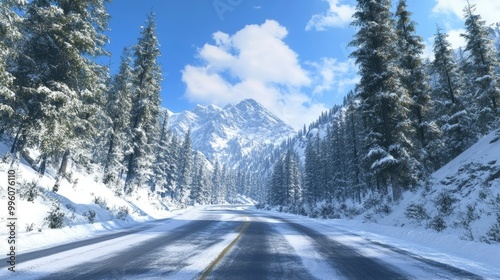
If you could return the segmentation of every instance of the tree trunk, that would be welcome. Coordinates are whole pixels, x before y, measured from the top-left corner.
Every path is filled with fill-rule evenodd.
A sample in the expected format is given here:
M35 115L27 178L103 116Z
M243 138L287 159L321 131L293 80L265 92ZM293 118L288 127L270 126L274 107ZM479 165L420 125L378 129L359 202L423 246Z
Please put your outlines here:
M46 165L47 157L45 154L42 158L42 163L41 161L40 167L38 171L38 172L42 177L44 174L46 169Z
M10 153L13 154L17 151L19 141L20 135L21 137L22 125L19 126L21 127L19 127L15 137L13 143L11 147Z
M69 156L70 155L70 151L68 150L67 149L64 153L62 158L60 167L58 173L59 176L64 176L66 173Z

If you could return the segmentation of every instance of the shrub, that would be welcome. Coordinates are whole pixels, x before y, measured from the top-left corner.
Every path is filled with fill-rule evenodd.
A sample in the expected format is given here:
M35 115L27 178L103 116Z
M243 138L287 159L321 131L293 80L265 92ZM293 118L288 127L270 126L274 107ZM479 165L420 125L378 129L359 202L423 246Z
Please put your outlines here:
M486 235L486 239L482 240L488 243L500 243L500 214L497 214L497 219L496 223L493 224L489 230Z
M453 212L454 208L454 204L459 200L454 197L448 193L446 192L441 192L435 202L437 209L438 207L439 212L445 216L449 215Z
M94 203L104 209L109 210L109 207L107 205L107 200L105 198L101 197L94 197Z
M339 215L336 215L335 213L335 209L333 205L328 203L324 203L320 208L319 213L320 211L320 216L324 219L334 218Z
M414 220L419 223L430 218L428 214L422 204L410 203L412 204L409 204L405 211L405 216L409 219Z
M61 211L59 202L55 202L52 206L51 211L47 212L49 214L45 219L48 223L49 228L53 229L62 228L65 215L64 212Z
M36 224L32 223L30 224L26 224L25 229L26 232L30 232L33 231L34 225Z
M93 224L95 221L96 216L96 212L93 210L89 210L88 212L84 212L83 215L83 216L87 217L88 220L90 224Z
M445 222L442 216L438 215L431 220L428 225L428 228L431 228L439 232L443 231L447 227Z
M124 206L120 206L115 216L118 219L125 220L127 217L129 213L129 211L128 207Z
M21 199L25 199L30 202L34 202L34 201L38 196L39 195L37 183L36 181L28 182L24 181L26 182L21 183L19 189L20 200Z

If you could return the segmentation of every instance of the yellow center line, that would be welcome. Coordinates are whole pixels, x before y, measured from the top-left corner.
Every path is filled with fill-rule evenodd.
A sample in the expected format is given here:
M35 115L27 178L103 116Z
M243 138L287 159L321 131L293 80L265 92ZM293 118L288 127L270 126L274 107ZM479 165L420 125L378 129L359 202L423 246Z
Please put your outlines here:
M245 232L251 223L249 221L245 221L241 227L241 225L236 228L236 229L241 228L241 229L239 233L235 239L227 246L224 249L218 256L215 260L212 261L210 265L206 268L202 275L201 274L200 280L205 280L217 265L231 249L232 247L240 238ZM245 217L245 220L247 220L247 217Z

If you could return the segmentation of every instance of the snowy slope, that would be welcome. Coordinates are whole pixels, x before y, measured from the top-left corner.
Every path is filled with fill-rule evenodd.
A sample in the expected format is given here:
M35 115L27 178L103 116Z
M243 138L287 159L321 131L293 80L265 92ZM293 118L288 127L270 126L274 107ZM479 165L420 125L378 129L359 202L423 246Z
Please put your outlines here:
M415 192L406 192L404 200L394 207L392 213L378 222L384 224L408 227L428 228L433 231L440 231L446 234L458 236L462 239L487 242L491 241L488 233L497 226L500 230L500 225L496 218L500 213L500 129L484 137L456 158L434 173L425 187Z
M23 160L20 164L10 167L11 159L4 158L0 162L0 182L7 182L8 171L12 169L15 173L15 179L18 195L15 201L16 207L18 239L22 240L19 250L23 250L27 248L40 248L41 244L47 246L92 236L100 232L106 232L132 226L140 222L169 217L173 215L171 211L176 206L157 197L148 196L148 191L144 189L133 192L131 196L126 198L119 196L111 189L102 184L101 173L95 170L90 174L86 172L72 169L70 181L62 179L58 192L51 191L55 183L55 170L48 168L46 175L42 177ZM0 190L1 205L0 221L3 225L7 224L7 184L2 183ZM64 215L62 228L58 229L49 228L48 216L56 207L60 207L57 213ZM34 184L34 189L37 194L33 201L28 201L26 194L27 188L30 184ZM5 143L0 142L0 155L5 155L9 148ZM0 239L6 239L7 231L0 231ZM1 246L6 246L8 242L4 242Z
M181 137L191 128L191 136L194 149L202 152L208 159L212 161L216 159L227 164L233 165L243 157L251 152L271 144L278 144L295 133L293 129L271 113L256 101L251 99L246 99L235 105L228 105L222 108L212 105L206 107L199 105L192 110L179 113L173 113L170 118L169 123L170 128Z

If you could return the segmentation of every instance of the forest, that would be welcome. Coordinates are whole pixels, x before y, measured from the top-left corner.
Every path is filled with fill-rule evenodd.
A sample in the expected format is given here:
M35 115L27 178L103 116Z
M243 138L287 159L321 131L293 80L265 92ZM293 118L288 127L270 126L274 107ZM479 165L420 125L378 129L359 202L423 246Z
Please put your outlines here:
M109 40L105 33L110 16L104 0L3 0L0 4L0 138L11 146L10 152L2 157L3 162L15 162L23 158L42 176L49 166L57 170L57 180L53 187L54 192L58 191L60 179L71 180L71 166L93 173L102 172L102 181L118 195L127 195L140 188L146 188L153 194L168 198L181 205L231 203L241 193L260 202L260 206L316 216L319 206L349 208L347 201L354 205L379 205L381 200L388 201L387 207L400 200L403 192L423 187L431 174L472 145L480 138L500 126L499 108L500 98L500 45L493 40L499 33L499 26L487 26L470 3L464 8L466 48L453 50L441 27L436 28L432 60L423 58L424 40L418 36L405 0L399 0L394 13L391 0L358 0L352 25L357 31L349 45L355 49L350 55L358 65L360 81L345 98L344 103L323 114L317 121L277 147L271 146L260 151L254 151L236 166L209 161L200 153L193 150L189 131L182 139L168 129L168 112L160 107L162 71L157 59L160 54L154 12L148 16L135 45L124 49L118 73L112 75L109 67L98 63L97 58L108 54L105 47Z

